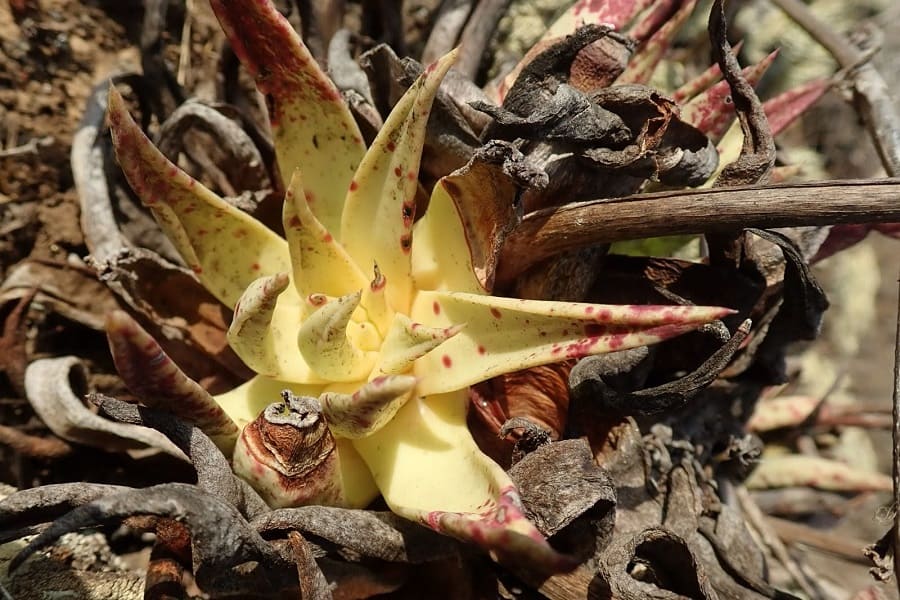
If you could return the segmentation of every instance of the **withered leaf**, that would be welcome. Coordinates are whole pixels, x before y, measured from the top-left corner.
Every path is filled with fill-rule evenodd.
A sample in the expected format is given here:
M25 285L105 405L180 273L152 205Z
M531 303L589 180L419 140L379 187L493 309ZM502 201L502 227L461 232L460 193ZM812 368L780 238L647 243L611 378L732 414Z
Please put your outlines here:
M107 420L89 411L80 398L87 390L87 369L77 357L67 356L58 358L38 360L30 364L25 373L25 386L28 399L37 414L54 433L65 440L96 447L109 451L148 447L155 448L182 460L187 460L186 456L162 434L151 429Z
M53 484L17 491L0 501L0 544L29 535L34 526L49 522L77 507L108 495L129 490L127 486L82 482Z
M146 407L129 404L101 394L90 394L88 400L98 406L102 412L119 422L142 426L156 430L163 434L188 456L197 473L197 484L201 489L214 495L235 507L245 516L251 519L270 510L261 497L242 480L234 475L230 463L210 438L199 429L167 413Z
M418 524L388 512L359 510L322 506L306 506L294 508L277 509L251 520L251 526L262 534L269 535L278 532L296 530L317 541L322 540L340 548L346 548L364 556L392 562L407 562L416 564L459 555L458 543Z
M748 229L747 231L776 245L783 250L785 269L781 304L775 316L769 325L765 338L756 352L756 366L760 368L767 381L776 382L784 381L786 377L784 359L787 345L794 341L815 339L819 332L823 315L829 304L825 293L814 277L796 244L788 237L782 233L770 230Z
M621 376L623 369L618 357L613 353L584 358L574 367L570 376L570 386L574 399L591 405L601 412L623 415L651 415L673 410L682 406L711 383L726 367L750 332L750 321L746 320L726 343L691 373L673 381L655 387L639 389L628 389Z
M138 515L149 515L178 520L190 530L195 579L201 590L215 597L257 597L261 591L268 593L278 590L297 588L296 569L290 557L284 556L249 526L236 509L217 497L189 484L170 483L137 490L128 490L104 496L76 508L56 521L33 540L10 561L9 571L14 571L33 553L53 543L66 533Z
M510 476L520 491L527 515L543 534L552 536L584 514L591 511L593 519L608 519L613 522L616 499L615 487L607 472L594 462L592 453L586 441L577 439L545 444L527 455L510 469Z

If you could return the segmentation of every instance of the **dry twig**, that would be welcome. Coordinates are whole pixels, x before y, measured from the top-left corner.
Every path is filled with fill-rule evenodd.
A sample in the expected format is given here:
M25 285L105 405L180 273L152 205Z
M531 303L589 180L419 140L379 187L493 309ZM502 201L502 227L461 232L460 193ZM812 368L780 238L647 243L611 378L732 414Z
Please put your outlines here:
M602 243L667 235L694 234L743 228L764 228L900 221L900 205L896 202L900 189L900 177L876 180L848 180L802 183L774 186L672 191L568 204L530 213L508 236L502 251L497 278L499 284L508 283L532 266L557 254Z
M900 117L894 107L887 84L879 73L869 61L870 56L862 52L840 34L836 32L812 13L808 7L799 0L772 0L789 16L832 55L842 68L846 70L852 87L854 104L872 138L887 173L891 176L900 176Z

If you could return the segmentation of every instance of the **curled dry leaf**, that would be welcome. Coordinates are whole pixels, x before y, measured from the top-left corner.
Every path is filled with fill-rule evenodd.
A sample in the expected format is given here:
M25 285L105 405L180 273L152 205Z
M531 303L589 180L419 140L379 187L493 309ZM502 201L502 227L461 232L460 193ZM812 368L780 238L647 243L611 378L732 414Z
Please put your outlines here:
M87 370L77 357L69 356L52 359L42 359L29 364L25 374L25 386L28 399L37 414L55 434L66 440L111 451L148 447L155 448L182 460L188 460L183 452L159 432L142 427L118 423L104 419L90 411L80 398L86 391Z
M101 411L118 422L146 427L160 432L187 455L197 474L197 484L201 489L222 499L236 508L248 519L268 510L267 505L245 481L235 477L229 461L211 439L200 429L187 423L168 413L130 404L99 394L90 394L89 401L98 406Z

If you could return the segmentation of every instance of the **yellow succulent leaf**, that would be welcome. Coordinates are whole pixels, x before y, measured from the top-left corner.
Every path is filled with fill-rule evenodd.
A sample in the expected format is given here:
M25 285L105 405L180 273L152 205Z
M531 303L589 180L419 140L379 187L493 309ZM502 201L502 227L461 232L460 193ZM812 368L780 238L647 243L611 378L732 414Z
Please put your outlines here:
M327 391L320 396L322 411L332 432L335 436L354 439L366 436L379 429L389 422L409 398L416 384L416 378L407 374L376 377L351 393L343 393L335 391Z
M304 384L324 382L315 375L300 355L293 334L301 327L302 311L298 302L292 301L293 289L289 287L288 273L280 273L273 276L260 278L250 284L235 307L235 314L227 334L229 344L248 367L260 374L281 380Z
M305 298L312 294L322 294L335 297L347 295L368 285L368 281L350 256L312 212L304 192L303 180L299 169L294 172L287 190L283 207L283 224L292 262L294 284L301 297Z
M455 202L444 186L444 182L446 178L442 178L433 189L427 211L414 227L411 266L412 277L418 289L482 293L486 292L475 274L470 250L463 225Z
M301 354L316 375L333 382L348 382L365 380L374 366L378 356L378 352L361 350L348 335L348 326L352 314L359 304L361 292L327 301L323 306L306 318L300 327L297 343ZM356 325L375 329L371 324L359 323Z
M410 399L388 424L366 437L352 441L368 466L381 493L393 512L464 540L477 543L487 551L503 553L511 543L530 556L539 556L553 564L559 557L522 513L515 487L503 469L480 451L466 426L466 392L455 392L426 398L418 397ZM500 535L485 535L486 530L496 531Z
M329 231L338 234L345 196L351 180L365 152L365 145L358 127L340 93L328 76L320 68L292 26L278 11L273 3L229 0L212 0L211 4L235 53L255 79L259 89L267 98L277 160L283 181L287 184L296 168L303 168L307 196L313 212Z
M414 322L405 315L399 313L395 315L393 323L382 345L380 358L374 372L380 374L394 375L408 371L412 368L415 361L440 345L455 335L461 330L463 326L454 326L438 328L429 327Z
M744 136L739 121L734 121L717 145L717 150L719 154L719 162L716 170L703 184L700 188L712 188L724 168L736 161L740 156L743 145Z
M121 96L113 86L109 93L109 122L117 158L129 183L144 205L149 207L162 228L186 262L207 289L227 306L233 307L247 286L257 278L291 269L287 243L251 216L230 205L167 159L150 141L131 117Z
M412 285L410 274L411 231L415 213L415 196L418 184L418 174L428 118L434 97L443 78L457 56L455 50L429 66L397 103L364 158L350 186L341 225L341 241L359 266L376 263L388 281L386 292L389 305L395 310L405 312L411 303Z
M626 306L528 300L446 292L419 292L412 310L412 318L431 327L449 327L455 324L465 324L465 328L434 351L417 360L414 373L420 378L419 394L428 395L457 390L498 375L548 363L656 343L686 332L734 312L727 308L686 306Z

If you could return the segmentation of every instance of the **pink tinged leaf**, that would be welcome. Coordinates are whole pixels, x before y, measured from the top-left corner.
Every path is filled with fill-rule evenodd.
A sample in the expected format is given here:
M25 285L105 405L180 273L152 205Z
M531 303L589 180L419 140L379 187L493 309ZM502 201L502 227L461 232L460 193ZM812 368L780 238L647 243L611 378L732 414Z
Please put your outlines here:
M361 292L356 292L327 302L320 308L306 318L300 328L297 343L301 354L314 373L325 380L337 382L348 382L365 380L374 366L378 356L377 352L360 350L348 336L348 327L352 314L360 302ZM368 324L353 324L358 327Z
M106 328L110 350L118 372L129 389L148 406L168 412L196 426L209 436L227 456L231 455L238 433L238 427L220 407L209 393L184 373L168 356L154 339L133 319L125 312L116 310L107 315Z
M638 16L636 21L629 29L627 34L639 44L643 44L655 33L670 20L682 4L682 0L653 0L645 10Z
M503 564L528 565L533 568L537 567L553 573L569 571L577 566L577 561L572 557L560 553L552 548L528 520L524 513L522 501L515 487L510 486L500 492L497 500L478 513L467 513L434 511L420 518L421 522L439 532L476 545L490 554L493 559Z
M390 375L406 372L412 369L414 361L433 350L458 333L464 327L460 325L442 328L433 328L414 322L405 315L397 313L381 348L381 354L375 372Z
M736 115L731 97L731 90L728 82L723 80L712 86L683 106L681 112L681 119L697 128L714 142L718 141L724 134ZM742 73L750 85L755 86L771 65L779 52L775 50L757 64L743 69Z
M773 136L777 135L783 131L816 102L820 99L831 86L831 82L826 79L813 80L781 94L769 100L763 104L763 108L769 121L769 125Z
M868 472L834 460L814 456L798 455L788 455L763 459L747 480L747 488L758 489L803 486L824 490L850 492L877 491L891 491L893 482L889 476L876 472Z
M578 0L567 10L549 27L541 41L572 34L581 26L592 24L607 24L613 26L616 30L620 30L634 18L637 14L648 6L654 0Z
M351 394L332 392L325 392L319 399L329 427L334 435L345 438L354 439L366 436L379 429L392 419L409 398L416 384L415 377L407 375L392 375L376 377Z
M680 7L636 52L625 70L616 81L616 85L630 83L645 84L649 81L654 71L661 60L670 47L675 37L696 6L697 0L687 0Z
M479 450L466 425L467 396L465 391L426 397L415 397L408 401L391 421L378 431L352 442L368 466L386 502L395 513L481 547L497 557L518 559L522 562L531 559L550 568L564 569L571 566L567 559L553 550L523 514L518 496L508 474Z
M344 249L313 213L306 197L301 172L296 170L287 189L283 209L283 223L293 269L293 282L301 299L317 293L335 297L350 294L365 287L368 283L363 273Z
M341 226L341 241L359 266L378 264L389 284L386 290L388 302L394 311L406 312L412 298L412 285L410 274L411 237L420 162L431 105L442 79L456 58L457 52L453 51L428 67L397 103L360 165L348 194Z
M109 119L113 142L118 160L129 183L144 204L149 207L162 228L186 262L207 289L227 306L232 307L250 282L261 276L289 270L290 262L286 242L249 215L230 205L172 163L154 147L131 117L121 96L114 87L109 89Z
M458 390L495 376L535 366L656 343L697 328L701 325L733 313L730 309L718 307L670 306L624 306L526 300L460 293L422 291L418 294L412 310L412 318L434 328L465 324L465 329L433 351L416 361L414 373L420 378L419 393L426 395Z
M365 153L365 146L357 125L335 85L319 67L293 28L270 0L211 0L211 4L237 56L256 80L258 88L268 99L277 160L283 181L288 182L296 168L302 168L307 192L310 196L313 212L329 231L338 234L344 198L355 171Z
M873 229L886 236L896 239L900 239L900 223L879 223L871 225Z
M804 172L803 166L799 164L794 164L790 165L783 165L774 167L771 171L769 177L769 184L774 185L789 182L793 180Z
M711 86L722 78L721 70L718 64L714 64L709 67L701 74L688 81L676 90L671 96L678 104L682 105L698 94ZM743 45L743 39L732 47L732 54L738 55Z
M763 432L786 427L792 427L804 423L821 403L821 399L808 396L786 396L759 401L756 406L753 414L747 424L748 431Z
M283 299L289 286L289 278L286 272L275 275L258 279L249 285L237 304L232 322L227 334L229 344L248 367L260 374L285 381L305 384L322 382L298 354L296 341L291 334L301 328L301 315L299 306Z

